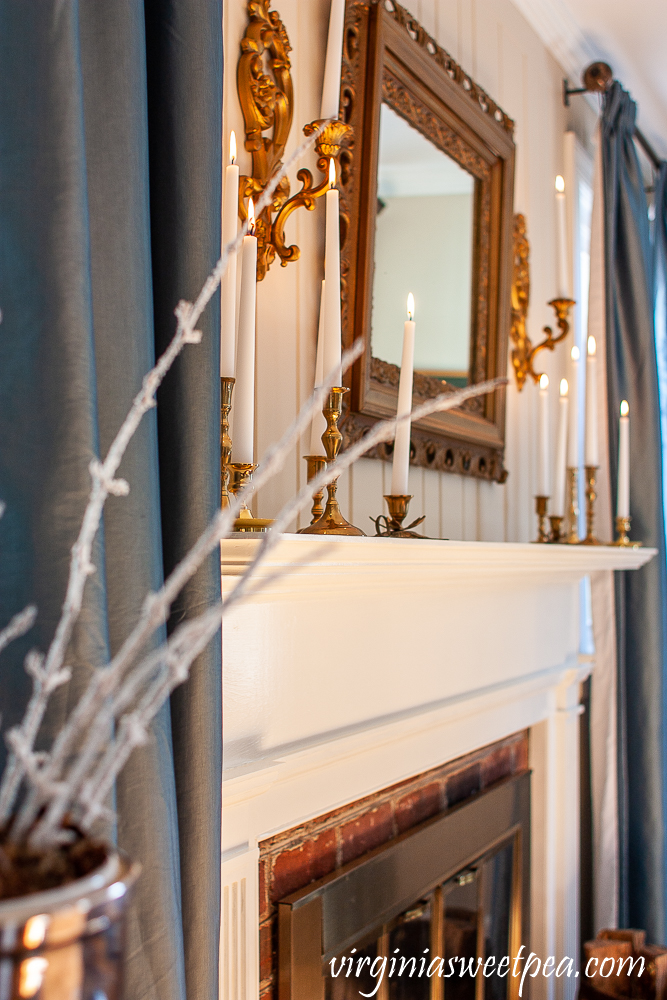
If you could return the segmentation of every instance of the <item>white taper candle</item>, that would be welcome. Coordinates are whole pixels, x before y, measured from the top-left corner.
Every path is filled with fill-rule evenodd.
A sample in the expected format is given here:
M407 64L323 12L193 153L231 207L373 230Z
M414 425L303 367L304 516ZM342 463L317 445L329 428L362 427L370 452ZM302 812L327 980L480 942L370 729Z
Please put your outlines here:
M324 307L325 281L322 279L318 333L316 351L316 362L314 388L321 386L324 376ZM309 455L314 456L325 456L325 450L322 441L322 436L327 427L326 419L320 409L315 414L312 421Z
M254 463L254 401L255 379L256 299L257 239L254 235L254 207L251 198L249 204L249 231L243 240L241 260L242 265L236 369L236 381L233 406L234 418L234 435L232 445L234 463Z
M324 119L332 118L337 119L339 111L342 56L345 10L345 0L331 0L330 17L320 117Z
M342 377L341 368L341 299L340 274L339 200L339 193L335 186L336 180L335 160L331 159L330 164L329 181L330 187L325 196L326 204L325 271L324 316L324 376L335 370L333 386L340 386Z
M585 436L584 463L586 467L599 467L598 419L597 388L597 373L596 342L594 336L589 336L587 347L586 376Z
M549 380L547 374L542 374L539 383L538 418L538 474L537 495L550 497L549 454Z
M623 400L620 405L619 438L618 467L617 512L617 517L630 517L630 463L629 408L627 401Z
M565 183L562 176L558 175L556 180L557 238L557 256L558 278L557 286L559 298L571 298L568 261Z
M220 373L221 377L234 377L235 372L237 255L233 253L228 260L226 272L222 280L221 297L221 332ZM239 167L236 163L236 141L235 134L232 130L230 138L230 164L226 167L222 224L223 247L230 243L238 234L238 213Z
M569 407L568 390L568 383L566 379L561 379L560 385L559 408L559 420L555 464L554 486L552 512L554 516L563 517L565 512L566 474L567 447L568 437L568 411Z
M414 310L414 297L410 292L407 305L408 318L404 325L404 331L397 411L397 417L412 413L412 401L415 333ZM397 427L394 445L391 490L392 495L408 495L411 421L405 420Z
M569 388L569 420L568 453L567 465L571 468L579 468L579 436L578 432L579 412L578 390L579 382L579 369L580 351L576 345L571 348L571 358Z

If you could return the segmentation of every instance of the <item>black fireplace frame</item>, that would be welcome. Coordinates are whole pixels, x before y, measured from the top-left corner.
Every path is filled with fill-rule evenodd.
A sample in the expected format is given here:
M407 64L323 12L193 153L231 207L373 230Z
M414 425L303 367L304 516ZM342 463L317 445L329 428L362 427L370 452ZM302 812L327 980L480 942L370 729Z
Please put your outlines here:
M324 963L392 920L415 902L503 843L514 839L510 944L510 955L516 955L522 943L527 947L530 930L530 773L507 779L487 791L410 830L395 839L280 901L278 907L279 1000L325 1000ZM519 981L509 976L509 1000L513 1000Z

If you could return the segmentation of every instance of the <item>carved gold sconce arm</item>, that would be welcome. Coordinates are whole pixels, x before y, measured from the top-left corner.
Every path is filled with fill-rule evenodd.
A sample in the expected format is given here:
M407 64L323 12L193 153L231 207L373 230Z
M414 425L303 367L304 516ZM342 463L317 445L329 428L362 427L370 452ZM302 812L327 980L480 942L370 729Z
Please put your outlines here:
M566 338L570 329L569 314L576 301L568 298L556 298L548 303L555 311L559 333L555 336L551 326L544 327L545 339L534 347L529 337L526 327L530 291L529 246L526 230L526 221L524 215L518 214L514 217L514 273L512 291L512 318L510 334L513 345L511 357L519 392L521 391L529 374L537 384L541 374L536 372L533 365L537 353L544 349L554 350L556 345Z
M239 214L242 221L247 217L246 202L249 196L256 200L275 171L279 168L291 128L294 104L289 55L291 48L285 27L278 13L269 9L271 0L248 0L247 7L249 21L241 46L241 54L237 70L237 86L245 124L245 149L252 154L252 176L241 176L239 187ZM299 259L300 249L297 245L286 246L285 226L291 214L301 206L313 211L317 199L328 190L329 161L338 158L341 149L351 138L352 128L341 121L330 121L314 146L318 155L318 168L324 176L322 182L314 186L312 172L307 169L299 170L297 176L302 188L290 197L290 182L284 177L276 191L272 203L257 220L258 253L257 280L262 280L277 255L283 266ZM307 137L317 131L323 122L315 121L305 126L303 130ZM273 129L271 137L263 135L268 129ZM271 73L265 72L265 60Z

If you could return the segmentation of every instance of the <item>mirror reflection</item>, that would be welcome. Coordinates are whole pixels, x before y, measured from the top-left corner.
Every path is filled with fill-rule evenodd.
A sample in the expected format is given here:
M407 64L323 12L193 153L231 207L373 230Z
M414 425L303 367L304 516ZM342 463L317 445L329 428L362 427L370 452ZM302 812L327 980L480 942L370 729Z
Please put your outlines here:
M475 178L384 103L381 107L371 343L374 357L400 366L406 298L409 292L414 292L418 330L415 345L415 371L445 379L456 387L468 384L471 347L471 315Z

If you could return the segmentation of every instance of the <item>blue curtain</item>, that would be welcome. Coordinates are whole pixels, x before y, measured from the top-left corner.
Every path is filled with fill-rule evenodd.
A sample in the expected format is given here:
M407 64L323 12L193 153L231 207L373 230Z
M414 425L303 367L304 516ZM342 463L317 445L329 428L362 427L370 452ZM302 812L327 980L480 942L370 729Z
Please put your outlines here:
M64 598L69 556L89 490L88 462L108 446L147 370L172 334L176 301L194 296L219 254L221 190L222 0L120 0L111 4L56 0L28 6L21 0L0 0L0 496L8 507L0 523L0 624L30 601L40 612L33 630L0 658L0 706L2 731L19 721L30 689L21 662L28 647L48 647ZM117 785L118 842L144 866L129 930L126 996L132 1000L206 1000L217 996L220 897L221 741L221 670L219 641L195 662L190 680L155 721L151 743L134 754ZM48 741L93 667L115 651L136 620L145 592L156 587L213 515L219 491L219 302L214 300L202 321L203 342L179 358L161 390L158 411L147 416L119 471L132 484L129 498L110 498L94 557L97 571L87 585L84 609L68 655L75 680L53 705L42 736ZM171 625L220 598L219 561L213 556L179 599ZM4 763L5 743L0 739L0 769Z
M618 419L621 399L629 400L631 419L631 494L632 536L659 550L659 555L639 572L616 574L616 599L618 658L619 827L621 852L620 925L646 928L650 941L664 944L666 931L665 837L666 829L666 687L664 679L667 640L665 539L662 488L662 457L659 401L653 311L652 255L646 194L634 141L636 106L616 80L606 96L601 125L604 179L607 359L609 422L609 464L614 502L617 476Z

